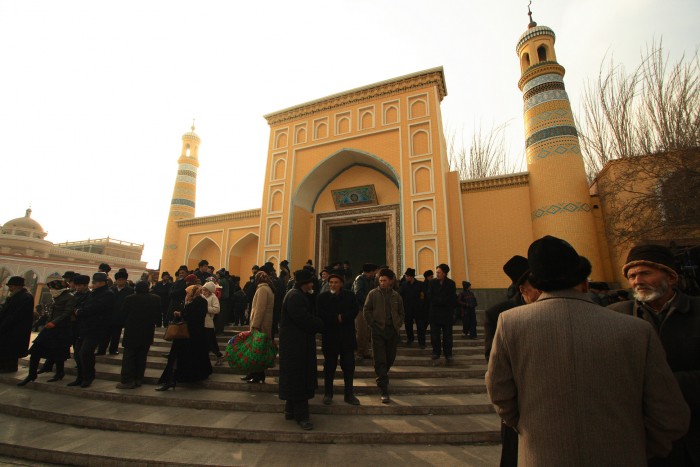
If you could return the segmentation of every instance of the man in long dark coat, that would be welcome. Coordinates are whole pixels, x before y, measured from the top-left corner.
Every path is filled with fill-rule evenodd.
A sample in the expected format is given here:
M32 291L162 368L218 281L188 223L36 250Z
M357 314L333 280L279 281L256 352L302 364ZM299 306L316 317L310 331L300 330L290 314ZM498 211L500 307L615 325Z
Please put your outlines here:
M24 278L19 276L14 276L9 278L7 283L10 293L0 312L0 373L16 372L18 368L18 359L28 355L28 351L34 314L33 315L34 297L26 290Z
M317 299L317 308L319 317L323 320L322 345L324 356L324 394L323 403L328 405L332 402L333 392L333 382L339 358L344 380L344 402L353 405L360 405L359 400L354 396L353 385L355 366L354 352L357 347L355 324L355 319L358 312L353 292L344 288L344 275L340 272L330 274L328 281L329 287L328 291L320 293Z
M125 298L133 294L135 289L128 285L128 274L126 269L121 268L115 275L115 284L111 287L115 297L109 325L108 335L98 348L97 355L104 355L108 349L110 355L117 355L123 327L124 327L125 317L122 312L122 304Z
M80 308L75 310L78 323L78 332L79 336L76 350L77 358L78 374L76 380L67 385L71 386L78 386L86 388L91 385L95 377L95 351L108 333L109 317L113 307L114 295L107 282L108 277L105 273L99 272L93 275L92 279L93 289Z
M122 343L124 348L121 373L121 382L117 385L117 389L131 389L141 386L145 371L148 352L154 338L154 328L160 324L160 299L157 294L149 293L149 286L147 282L141 281L136 284L135 293L125 298L121 306L121 312L124 316L124 335Z
M453 358L453 351L452 353L453 341L452 330L453 324L453 315L457 302L456 287L455 282L447 277L450 270L449 266L443 263L437 266L436 271L436 279L430 281L428 288L429 293L431 338L432 348L432 359L437 360L443 352L447 362L452 364Z
M511 284L508 288L507 299L492 306L485 310L484 330L485 346L485 357L488 364L499 315L505 311L535 301L540 294L526 282L529 270L527 258L519 255L515 255L503 265L503 271L511 280ZM516 467L518 452L518 435L514 428L501 423L501 437L502 443L500 467ZM520 290L524 285L537 292L531 299L523 295Z
M404 274L405 280L400 286L399 292L403 300L405 312L405 330L407 338L407 344L410 345L414 342L414 334L413 325L414 321L418 321L417 317L420 313L420 309L424 306L423 299L423 282L415 279L416 271L412 268L408 268ZM417 324L418 330L418 340L420 346L425 346L425 332L420 333L421 324Z
M296 420L303 430L313 430L313 425L309 419L308 400L313 398L318 385L316 349L315 334L322 331L323 323L321 319L314 315L311 297L313 290L313 274L306 270L297 270L295 274L295 287L287 293L284 299L280 321L279 352L280 357L279 388L279 398L286 401L285 408L285 419L290 420Z

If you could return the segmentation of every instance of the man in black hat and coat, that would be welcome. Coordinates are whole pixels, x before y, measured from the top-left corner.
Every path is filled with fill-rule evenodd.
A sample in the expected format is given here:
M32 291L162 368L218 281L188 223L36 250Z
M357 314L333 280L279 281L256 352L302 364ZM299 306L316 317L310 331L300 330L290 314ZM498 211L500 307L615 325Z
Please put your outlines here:
M107 282L107 275L101 272L93 274L92 280L93 288L81 307L75 310L78 323L78 343L76 348L78 372L76 380L68 384L68 386L79 386L85 389L91 385L95 377L95 350L108 334L109 330L109 320L114 304L115 297Z
M313 398L318 385L316 346L315 334L323 330L323 321L314 314L311 296L313 292L313 273L305 269L294 272L295 287L286 294L283 302L279 328L279 398L285 401L285 420L296 420L303 430L314 429L309 417L308 400Z
M462 290L458 296L458 300L463 328L463 336L473 339L477 339L476 325L477 327L476 315L477 300L471 288L471 283L468 281L462 281Z
M650 460L650 466L700 466L700 297L691 297L678 290L678 275L673 255L670 249L660 245L643 245L632 248L623 267L623 273L628 280L634 294L634 300L617 303L609 306L613 310L645 320L653 326L661 341L665 351L667 361L679 384L685 400L691 409L691 423L688 433L682 438L674 443L672 452L666 458Z
M414 330L414 321L418 321L420 311L423 306L423 283L415 279L416 273L415 269L408 267L404 275L405 279L401 285L399 291L403 301L405 314L404 322L407 341L407 345L411 345L415 341ZM420 346L425 346L425 330L421 338L421 324L416 323L418 332L418 341Z
M141 386L144 376L148 352L154 338L154 328L159 325L160 317L160 298L155 293L149 293L149 284L145 281L139 281L135 287L135 293L126 297L121 306L121 312L124 316L124 331L123 344L124 348L121 371L121 382L117 385L117 389L131 389Z
M485 349L485 357L488 362L496 329L498 317L504 311L535 301L539 296L540 291L533 288L527 281L529 270L527 258L516 254L504 264L503 271L511 280L511 284L508 288L507 295L508 299L492 306L485 311L484 327ZM501 423L501 434L502 446L500 467L517 467L518 445L518 435L514 428ZM523 289L524 286L535 291L534 295Z
M121 335L125 320L125 316L122 310L122 304L125 298L133 294L135 289L128 285L128 273L126 269L121 268L115 275L115 284L111 287L115 296L113 309L110 318L108 335L98 348L96 355L104 355L108 349L110 355L118 355L118 351Z
M666 362L663 348L651 325L641 320L615 313L592 302L587 294L591 263L564 240L549 235L533 242L528 251L531 284L543 292L536 302L500 313L485 380L489 396L502 420L519 431L518 466L646 465L648 457L667 454L673 442L687 431L690 411Z
M26 290L24 277L13 276L8 279L7 286L9 290L9 295L0 311L0 373L16 372L18 368L18 359L27 356L34 316L34 297Z
M169 305L170 297L170 293L173 283L172 278L168 272L164 271L161 275L161 280L156 283L153 287L152 292L160 297L161 311L162 316L160 320L159 326L167 327L169 323L167 312Z
M455 282L447 277L450 269L447 264L442 263L436 267L436 278L430 281L428 288L428 298L430 306L430 322L431 332L432 354L431 359L436 360L440 358L441 353L443 353L448 364L453 362L453 321L454 311L457 305L456 285Z
M318 316L322 319L324 324L322 334L322 348L324 356L324 395L323 402L326 406L331 404L333 396L333 382L339 358L344 380L344 402L353 405L360 405L359 401L354 395L353 384L355 367L354 352L357 347L355 324L355 319L358 311L353 293L343 287L344 279L342 271L331 273L328 279L329 290L319 294L317 300Z

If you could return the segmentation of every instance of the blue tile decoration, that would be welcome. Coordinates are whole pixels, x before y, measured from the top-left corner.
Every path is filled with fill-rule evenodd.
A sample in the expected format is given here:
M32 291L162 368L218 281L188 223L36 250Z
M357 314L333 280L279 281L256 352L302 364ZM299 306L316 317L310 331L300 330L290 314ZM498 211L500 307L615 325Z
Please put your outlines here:
M533 96L525 101L524 106L524 110L525 112L535 106L543 103L552 101L557 100L563 100L568 102L568 96L565 90L558 89L554 90L547 91L533 95Z
M578 135L576 127L572 125L561 125L559 126L549 127L534 133L526 139L526 148L534 144L545 140L562 136L572 136L577 137Z
M534 78L527 82L523 87L522 92L525 93L531 89L539 85L552 82L556 82L563 83L563 78L561 75L553 73L549 73L547 74L541 75Z
M171 202L171 205L177 205L188 206L194 208L195 208L195 202L192 201L187 199L177 198L173 198Z
M348 208L363 205L377 205L377 197L374 185L367 185L365 186L361 186L335 190L332 190L332 195L336 209L341 208Z
M532 212L531 218L534 220L547 216L570 213L585 212L590 212L592 208L588 203L582 202L564 202L566 203L555 204L539 208Z

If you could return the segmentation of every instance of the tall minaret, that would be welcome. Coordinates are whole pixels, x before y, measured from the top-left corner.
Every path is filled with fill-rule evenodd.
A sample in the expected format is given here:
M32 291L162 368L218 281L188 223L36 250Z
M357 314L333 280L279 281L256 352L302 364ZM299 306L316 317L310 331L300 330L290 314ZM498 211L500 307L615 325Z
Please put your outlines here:
M589 191L589 187L581 154L577 131L563 80L565 70L557 61L554 47L555 37L553 30L545 26L539 26L532 19L532 14L528 9L530 24L518 41L516 51L520 60L521 76L518 85L523 94L527 165L529 174L531 213L534 239L550 234L565 239L573 245L579 253L591 260L595 277L601 277L603 273Z
M197 170L199 166L198 157L198 148L201 140L195 132L194 120L190 131L182 135L182 147L181 154L178 160L178 169L171 202L166 230L160 270L169 272L174 276L176 270L185 259L185 252L182 245L178 245L178 228L176 222L182 219L189 219L195 217L196 183Z

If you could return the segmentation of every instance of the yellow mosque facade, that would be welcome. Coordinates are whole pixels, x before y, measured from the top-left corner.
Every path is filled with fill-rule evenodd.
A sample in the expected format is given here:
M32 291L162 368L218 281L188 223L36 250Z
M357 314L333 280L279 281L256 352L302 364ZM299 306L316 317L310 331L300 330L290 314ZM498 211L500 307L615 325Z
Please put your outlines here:
M161 269L172 272L184 263L193 269L201 258L246 278L253 264L288 260L293 271L311 259L316 267L348 259L356 272L364 262L384 263L400 273L411 266L420 274L442 262L451 265L450 276L458 282L469 279L475 289L503 289L509 283L501 268L512 255L525 255L532 240L548 234L565 238L594 264L593 280L618 281L619 259L610 260L598 200L590 194L570 105L563 83L564 69L556 60L553 30L531 23L515 47L522 67L519 87L523 93L527 172L474 180L461 180L449 167L440 106L447 93L443 67L425 70L333 95L265 115L270 131L261 209L195 217L196 180L200 139L193 130L182 136L182 148L165 237Z

